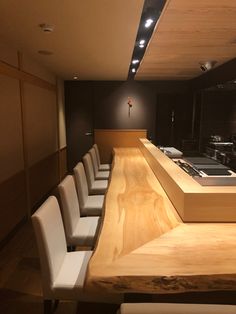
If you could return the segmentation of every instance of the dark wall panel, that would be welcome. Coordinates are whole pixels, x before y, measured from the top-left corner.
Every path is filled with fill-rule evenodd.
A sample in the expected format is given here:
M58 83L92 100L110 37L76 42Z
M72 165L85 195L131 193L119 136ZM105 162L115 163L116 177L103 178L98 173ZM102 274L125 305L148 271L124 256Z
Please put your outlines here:
M68 164L68 170L71 171L76 164L89 149L91 147L93 138L85 135L86 132L95 129L147 129L147 137L155 143L160 134L157 130L156 111L160 109L162 111L168 110L169 98L162 98L161 103L159 96L164 93L172 97L171 102L177 106L176 113L180 125L184 125L187 120L191 124L192 101L185 100L188 96L188 85L186 82L174 81L160 81L156 82L140 81L101 81L75 82L67 81L65 84L65 100L66 116ZM161 136L165 136L169 131L169 127L167 121L159 121L162 123ZM185 128L178 130L178 136L182 136L186 132ZM128 98L131 98L132 106L129 113ZM177 143L181 140L176 139Z
M59 153L60 155L60 180L61 180L66 176L67 172L67 148L65 147L61 149Z
M86 136L86 133L90 133L93 129L93 113L92 108L93 92L91 83L87 82L65 82L65 104L66 122L67 150L68 154L67 158L68 170L72 171L74 166L80 161L82 157L91 147L93 143L93 139L92 136Z
M29 176L30 196L30 202L31 208L35 209L35 206L37 206L59 182L59 158L58 153L53 154L37 163L30 168L29 169Z
M94 129L147 129L148 133L148 137L153 139L155 136L155 126L156 104L156 95L155 91L137 82L108 82L98 83L93 87L94 95ZM128 98L130 98L132 105L130 109L130 115L129 112Z
M25 174L23 170L0 184L0 220L1 224L0 233L0 243L23 218L26 217L27 211L27 204L25 182Z
M187 93L181 94L174 93L170 94L165 93L158 95L157 106L156 131L156 141L158 145L167 146L173 146L177 148L182 149L182 142L184 139L188 139L192 137L192 123L193 105L193 101L192 94Z
M219 66L211 70L204 73L198 77L193 79L189 82L189 87L193 89L194 90L198 90L206 88L213 86L215 86L218 84L224 83L228 81L235 80L236 76L236 58L234 58L226 63Z
M202 115L201 128L202 148L204 151L204 145L211 135L218 135L223 136L224 140L229 141L231 138L232 134L236 134L236 91L204 91L202 94Z

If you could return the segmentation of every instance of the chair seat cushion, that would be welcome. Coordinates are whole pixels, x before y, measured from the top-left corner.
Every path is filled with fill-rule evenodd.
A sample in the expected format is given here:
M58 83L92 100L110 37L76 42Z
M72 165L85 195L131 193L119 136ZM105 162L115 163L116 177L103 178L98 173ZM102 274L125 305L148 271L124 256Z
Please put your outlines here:
M56 297L60 298L73 299L76 297L76 294L73 294L71 290L75 290L75 293L83 288L87 267L87 265L92 254L92 251L78 251L74 252L70 252L65 254L64 260L58 274L52 287Z
M99 171L107 171L111 169L111 168L110 164L100 164L99 167Z
M97 180L101 180L108 179L110 174L110 172L108 171L98 171L95 176L96 181Z
M101 216L102 211L104 202L104 195L92 195L88 196L88 197L84 207L82 209L81 207L82 214L84 214L89 216L93 216L98 215L96 216Z
M93 246L96 240L95 237L98 227L100 217L94 216L96 217L81 217L78 222L72 237L70 240L70 245L85 246Z
M91 187L90 192L92 194L105 194L106 191L108 187L108 180L97 180L93 182Z

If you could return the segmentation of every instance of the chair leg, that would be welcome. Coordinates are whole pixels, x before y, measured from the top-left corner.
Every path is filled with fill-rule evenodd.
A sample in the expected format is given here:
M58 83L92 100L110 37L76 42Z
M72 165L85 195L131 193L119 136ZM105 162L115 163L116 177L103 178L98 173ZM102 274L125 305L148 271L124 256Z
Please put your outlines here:
M52 304L53 304L52 300L44 300L44 314L51 314L52 312Z
M70 245L72 246L67 246L67 250L68 252L72 252L75 251L76 247L77 246L74 246Z
M53 308L53 312L56 311L57 308L59 304L59 300L57 298L54 302Z

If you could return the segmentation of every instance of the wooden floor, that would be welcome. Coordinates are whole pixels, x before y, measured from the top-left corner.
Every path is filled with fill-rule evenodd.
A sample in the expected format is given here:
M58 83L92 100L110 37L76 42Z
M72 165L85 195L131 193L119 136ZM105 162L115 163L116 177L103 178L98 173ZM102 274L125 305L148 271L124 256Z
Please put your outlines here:
M40 269L39 260L37 254L37 248L31 223L29 222L20 228L13 238L1 249L0 254L0 313L9 314L20 314L22 313L39 314L43 313L41 284L40 275ZM95 313L114 314L119 306L111 304L85 303L69 302L60 302L57 310L56 311L57 314L86 314Z

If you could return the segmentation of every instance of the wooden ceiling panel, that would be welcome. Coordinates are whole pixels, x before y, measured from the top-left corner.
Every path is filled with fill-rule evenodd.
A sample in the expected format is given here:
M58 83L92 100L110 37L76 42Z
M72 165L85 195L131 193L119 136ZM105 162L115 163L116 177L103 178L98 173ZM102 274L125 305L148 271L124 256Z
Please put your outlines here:
M236 57L236 0L219 1L205 0L198 1L180 0L168 0L159 21L155 29L137 73L135 79L139 80L146 79L150 76L150 81L155 78L164 79L168 77L175 80L182 79L184 74L185 79L191 79L201 74L199 63L209 61L217 61L216 67Z

